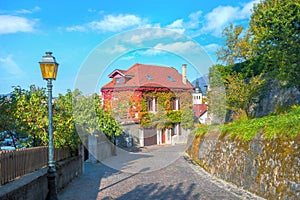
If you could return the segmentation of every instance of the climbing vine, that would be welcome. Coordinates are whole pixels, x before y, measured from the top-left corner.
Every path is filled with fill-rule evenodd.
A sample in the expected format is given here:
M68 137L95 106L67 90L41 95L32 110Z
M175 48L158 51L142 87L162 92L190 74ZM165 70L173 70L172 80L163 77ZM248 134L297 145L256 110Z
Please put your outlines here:
M110 109L115 117L122 121L132 121L140 124L141 127L156 127L159 129L172 128L173 124L180 123L183 128L187 129L192 128L193 124L192 98L190 92L156 91L145 91L137 90L135 91L127 91L109 92L105 94L106 96L106 100L104 103L105 109ZM157 102L156 105L157 107L155 112L148 111L148 105L147 101L154 98ZM180 102L178 106L179 106L179 110L173 110L174 105L173 105L176 98ZM108 96L110 100L107 100Z

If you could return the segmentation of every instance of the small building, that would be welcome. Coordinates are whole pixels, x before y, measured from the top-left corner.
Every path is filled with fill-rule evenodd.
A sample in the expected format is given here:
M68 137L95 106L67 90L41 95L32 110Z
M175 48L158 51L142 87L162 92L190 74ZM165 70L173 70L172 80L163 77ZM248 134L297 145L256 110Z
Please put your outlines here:
M193 87L186 77L186 65L182 64L182 74L172 67L150 65L144 64L136 64L126 70L115 69L109 76L112 80L101 88L101 92L103 99L104 109L112 112L115 118L123 125L125 134L132 136L134 143L143 146L157 144L167 144L184 142L187 132L182 126L181 118L191 112L191 120L193 120L192 111L192 95Z
M192 94L193 102L193 106L194 118L196 122L202 124L206 124L207 122L207 117L208 119L207 112L207 104L203 103L203 93L199 85L198 79L196 82L196 85Z

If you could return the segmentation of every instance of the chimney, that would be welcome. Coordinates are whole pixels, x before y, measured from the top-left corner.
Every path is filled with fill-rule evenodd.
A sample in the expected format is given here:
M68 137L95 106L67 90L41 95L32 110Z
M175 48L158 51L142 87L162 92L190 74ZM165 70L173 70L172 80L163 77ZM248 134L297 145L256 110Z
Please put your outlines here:
M182 64L182 83L185 84L186 84L187 80L186 75L186 64Z

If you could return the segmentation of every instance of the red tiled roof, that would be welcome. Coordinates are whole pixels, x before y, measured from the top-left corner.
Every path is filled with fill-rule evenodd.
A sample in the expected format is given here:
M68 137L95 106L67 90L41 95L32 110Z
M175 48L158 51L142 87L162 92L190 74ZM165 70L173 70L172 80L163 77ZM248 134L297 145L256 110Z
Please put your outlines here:
M163 87L171 89L193 89L193 87L189 81L185 84L182 83L182 76L175 68L151 65L141 64L135 64L127 70L116 70L109 75L110 78L113 78L116 72L120 72L129 78L127 80L124 84L114 84L112 81L102 87L101 90L111 89L118 88L128 88L151 87Z
M207 105L205 104L195 104L197 105L193 105L194 116L198 117L198 118L204 114L207 110Z

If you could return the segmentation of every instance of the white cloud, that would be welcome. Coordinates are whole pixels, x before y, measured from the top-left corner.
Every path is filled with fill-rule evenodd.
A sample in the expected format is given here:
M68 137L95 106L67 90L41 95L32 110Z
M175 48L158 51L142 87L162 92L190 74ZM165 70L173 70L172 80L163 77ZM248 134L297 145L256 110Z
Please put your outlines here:
M125 46L118 44L111 44L109 47L98 49L99 53L104 54L117 54L126 52L128 50Z
M171 38L178 39L179 35L176 33L175 32L160 28L154 27L155 28L147 29L140 29L140 33L138 34L133 34L129 36L131 37L126 38L122 38L123 41L132 44L141 44L143 41L148 40L146 41L157 39L167 38Z
M183 34L188 31L190 30L188 29L194 29L199 28L200 18L201 14L202 16L202 11L199 11L192 13L188 16L188 20L180 19L178 19L174 21L170 24L165 27L171 30L175 31L181 34Z
M185 41L187 42L176 42L167 44L163 44L161 43L158 44L153 48L165 50L171 52L181 53L185 53L195 51L200 48L195 42L189 41ZM202 50L201 48L200 50Z
M15 62L12 55L8 55L8 56L4 58L0 58L0 68L7 72L8 73L12 75L19 75L23 73L21 69L19 67Z
M17 16L7 15L0 15L0 34L5 34L21 32L33 32L34 30L35 21L32 21L26 18Z
M205 15L205 21L204 25L201 30L201 33L212 33L213 35L218 37L222 35L222 31L226 25L236 20L241 20L249 18L251 14L251 10L254 4L259 2L259 0L254 0L250 2L245 4L241 7L223 6L219 6L215 8L209 13Z
M134 60L135 58L135 56L122 56L118 59L121 60L126 60L124 61Z
M245 18L251 17L249 16L251 15L254 4L256 4L260 3L260 0L254 0L252 1L247 3L243 5L243 7L241 11L241 17L243 14Z
M67 31L84 31L91 30L103 32L116 32L124 30L130 28L134 28L141 27L147 20L141 18L135 15L129 14L121 14L117 15L106 15L102 20L98 21L93 21L83 25L78 25L70 27L67 28Z
M29 9L23 9L14 11L14 13L19 14L31 14L32 13L40 10L40 7L36 6L34 8L27 10Z
M231 22L238 17L238 12L239 14L240 10L238 7L224 6L220 6L216 8L212 10L213 11L209 13L205 16L206 22L205 26L202 29L203 32L211 32L216 36L220 36L225 25Z
M78 26L67 27L66 30L72 32L74 31L83 32L87 31L87 28L84 26L76 25Z
M33 7L32 9L28 9L12 10L13 11L7 10L0 10L0 13L3 14L14 15L27 14L31 14L35 12L39 11L42 9L38 6Z
M127 50L126 47L122 46L124 45L117 45L119 44L115 45L111 50L111 53L123 53Z
M77 25L67 28L67 31L79 31L83 32L87 31L112 32L119 32L125 30L137 28L164 28L175 31L175 32L193 37L199 36L201 34L211 34L218 37L222 36L222 29L230 23L235 21L248 19L251 14L251 11L254 3L259 3L260 0L251 0L250 2L242 4L235 6L220 6L216 7L208 13L205 16L201 10L190 13L187 17L179 18L167 24L162 25L158 23L149 23L148 19L139 17L139 16L132 14L104 15L103 18L104 19L92 21L88 23L81 25ZM132 38L127 38L128 42L137 44L141 44L144 40L150 37L153 38L159 38L159 35L153 35L153 33L141 33L140 35L136 35L131 37ZM89 12L97 12L93 9L89 9Z
M150 37L153 36L151 31L146 31L140 34L135 34L131 35L131 37L127 39L125 39L126 42L136 44L140 43L145 39Z
M150 49L142 50L138 51L137 53L140 55L145 56L143 55L148 56L153 56L165 54L166 52L159 49L152 48L148 48Z
M94 21L89 23L90 28L96 30L98 30L104 32L115 32L123 30L127 28L134 27L138 27L142 25L143 19L134 15L128 14L126 15L120 14L116 16L112 15L109 15L105 16L103 20L99 21Z
M208 52L215 53L220 47L221 49L221 45L213 43L211 44L209 44L202 47Z
M192 13L189 15L189 19L190 19L187 23L187 27L190 28L198 28L199 26L200 20L201 14L202 16L202 11L199 11Z
M183 23L183 19L180 19L175 21L171 24L166 26L166 28L170 29L171 30L175 31L181 34L182 34L186 31L185 30Z

